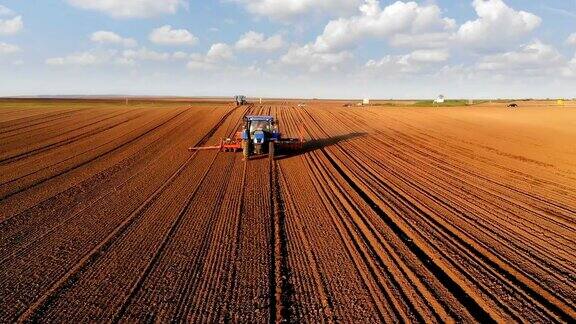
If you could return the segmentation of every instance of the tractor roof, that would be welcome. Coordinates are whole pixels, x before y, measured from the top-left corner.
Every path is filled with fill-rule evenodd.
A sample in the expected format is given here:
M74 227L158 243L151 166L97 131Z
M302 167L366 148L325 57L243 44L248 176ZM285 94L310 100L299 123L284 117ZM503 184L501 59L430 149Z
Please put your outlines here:
M245 116L245 119L248 121L265 121L270 122L274 121L274 117L272 116L256 116L253 115L249 116Z

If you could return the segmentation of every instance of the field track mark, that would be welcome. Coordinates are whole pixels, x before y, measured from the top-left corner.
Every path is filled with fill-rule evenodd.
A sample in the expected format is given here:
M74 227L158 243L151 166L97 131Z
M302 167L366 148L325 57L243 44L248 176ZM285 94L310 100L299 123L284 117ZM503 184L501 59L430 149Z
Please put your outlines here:
M542 287L531 282L529 278L522 275L506 262L501 262L496 259L488 252L484 251L484 248L471 243L466 239L468 235L465 232L460 235L453 234L458 232L450 224L432 219L425 218L426 221L433 221L430 226L433 228L440 228L439 232L444 236L448 237L446 243L455 242L460 248L467 247L462 253L470 258L479 260L482 263L486 264L485 271L492 273L501 280L500 283L509 285L508 289L515 289L522 295L526 295L538 307L545 313L547 313L553 317L557 316L566 319L571 317L565 311L570 312L570 310L563 310L556 304L563 304L556 299L556 295L552 292L548 291L546 287ZM495 301L508 311L515 312L510 306L502 303L498 296L493 296ZM414 208L421 211L412 201L406 201ZM490 295L488 286L484 286L485 294ZM460 273L468 274L463 268ZM364 163L356 161L358 164L365 165ZM370 192L365 187L364 192ZM521 316L517 311L515 316ZM354 157L350 157L351 160L356 160ZM453 265L458 268L458 263ZM474 281L474 276L469 279ZM406 198L406 194L400 196ZM379 172L371 171L376 174ZM425 238L425 234L421 234ZM551 302L553 299L555 303Z
M42 311L42 308L49 304L52 299L56 298L59 292L65 289L69 285L74 283L79 273L93 262L102 254L106 251L108 247L112 244L114 239L127 229L137 218L156 198L185 168L196 155L191 155L189 159L185 161L177 171L142 204L133 212L111 233L88 253L73 267L63 276L57 281L19 317L19 321L23 320L27 321L35 319L37 313Z
M495 322L505 320L493 312L486 312L485 302L478 296L473 296L466 292L462 284L454 280L455 276L451 275L444 267L440 265L434 256L430 256L426 254L425 249L420 246L420 240L410 237L409 231L406 231L389 216L383 209L379 208L380 202L373 199L362 189L357 184L324 147L320 150L340 176L344 178L349 185L360 195L373 210L396 234L420 261L425 266L433 273L443 284L468 310L470 314L480 321L487 322L485 321ZM307 114L309 118L319 125L315 118L304 108L303 112ZM329 136L325 131L325 136Z
M292 302L292 288L289 281L290 273L288 262L287 238L285 220L285 204L282 198L280 186L281 169L272 156L269 159L270 175L271 201L272 210L271 219L273 228L272 243L272 260L271 264L273 268L271 272L274 284L269 290L274 293L274 299L271 303L272 308L271 312L274 316L274 323L281 323L290 322L290 306Z
M12 254L0 259L0 265L7 260L14 256L20 251L40 240L65 224L68 220L76 217L86 210L87 210L97 203L111 194L111 193L116 192L123 187L133 179L140 175L144 172L148 170L149 166L162 156L157 156L156 158L150 161L151 162L137 172L125 179L120 183L107 190L95 199L91 200L82 208L60 220L58 224L38 237L36 237L12 252ZM158 138L141 149L144 150L161 140L163 138ZM171 131L175 131L181 124L185 123L189 119L187 119L177 124ZM117 163L120 164L134 157L133 154ZM53 198L54 197L50 197L39 203L41 203ZM102 171L105 172L117 165L111 167ZM6 222L0 224L0 230ZM11 219L17 216L15 214ZM90 179L85 181L91 181ZM34 206L30 208L36 207Z
M501 199L507 201L507 203L517 205L522 208L535 212L559 226L568 226L574 229L574 223L573 219L555 215L551 215L544 213L546 210L541 207L537 208L528 205L527 202L537 202L543 206L549 205L563 211L568 215L576 214L576 210L570 207L532 193L522 190L510 185L508 185L489 177L481 172L477 172L466 169L461 166L469 162L460 163L452 163L450 167L467 176L473 180L469 180L461 179L468 184L472 184L471 181L480 179L488 184L493 188L488 187L484 188L480 186L479 189L500 196ZM403 134L395 134L398 136L391 136L379 133L380 136L386 136L386 141L375 136L374 139L386 146L390 146L391 141L410 148L424 157L430 160L425 162L432 165L445 172L451 172L454 170L449 170L445 162L442 158L442 154L435 150L418 148L414 142L409 140L399 141ZM515 200L511 200L505 193L509 193L511 191L519 197ZM432 152L427 154L425 150ZM440 157L434 156L439 155Z
M64 118L68 115L82 110L86 111L88 108L79 108L79 109L60 111L56 113L50 112L51 113L42 114L41 117L37 115L32 117L39 117L33 120L33 121L37 120L42 120L39 122L30 124L28 120L18 122L14 123L14 121L9 121L0 123L0 129L4 127L2 124L10 124L5 128L9 128L12 126L18 126L24 124L24 126L9 129L5 129L0 131L0 135L9 132L29 127L38 125L43 123L50 122ZM48 117L57 117L51 119ZM41 119L50 119L48 120L44 120ZM29 117L24 117L24 119Z
M146 114L146 111L136 116L133 116L133 118L121 121L95 129L86 133L81 134L46 145L29 151L23 152L10 156L0 158L0 166L10 163L16 162L25 158L39 154L45 151L67 145L78 141L88 137L93 136L98 134L112 129L116 127L133 121Z
M396 321L401 320L407 322L413 321L422 322L426 318L434 318L440 322L449 318L444 306L435 300L430 290L435 291L437 287L425 286L415 273L399 257L396 250L385 241L373 227L372 222L362 210L361 206L347 195L347 191L339 181L330 182L333 172L329 170L327 162L317 156L317 152L312 152L305 158L309 168L316 179L314 183L320 195L324 195L326 209L335 210L329 215L341 215L337 217L331 216L343 243L347 247L350 258L354 261L356 270L364 282L366 289L370 290L373 302L377 306L381 316L380 321ZM448 308L451 317L457 318L459 314L453 312ZM309 134L314 135L303 125ZM352 247L349 242L355 242ZM376 241L380 246L375 245Z
M142 287L145 280L157 265L158 261L165 251L166 248L178 229L179 229L185 214L187 213L190 208L192 200L196 195L199 189L204 182L219 154L215 154L208 167L202 175L199 181L184 205L180 210L177 216L167 232L166 232L158 249L154 255L150 260L134 285L131 287L129 292L120 309L114 317L112 321L114 323L119 323L122 319L128 307L137 293ZM198 153L197 150L183 165L182 170L187 166Z
M333 306L329 299L327 289L320 275L320 271L318 267L318 263L312 252L312 246L309 240L306 236L300 219L295 220L298 236L304 246L304 252L306 260L312 269L312 275L316 292L320 295L319 297L322 308L322 312L324 316L323 320L330 322L335 322ZM290 209L292 214L296 216L298 212L295 209L295 204L292 200L292 196L280 164L278 164L278 175L283 186L287 194L286 197L286 202L285 206ZM287 289L293 289L290 285ZM292 306L289 304L284 307ZM289 298L288 302L292 302Z
M454 214L461 215L463 219L468 221L465 226L473 226L478 231L491 239L502 243L498 239L493 237L494 233L500 235L500 239L505 238L505 234L499 233L499 228L492 229L481 224L475 224L472 220L466 220L469 218L466 214L465 210L474 210L474 208L480 208L474 205L470 205L466 202L462 202L461 207L467 207L467 209L462 210L446 202L442 199L430 193L429 190L424 190L417 186L427 182L427 180L417 178L421 181L417 183L408 179L404 180L399 180L409 186L412 186L417 193L424 196L435 204L444 208ZM523 258L535 258L539 260L536 265L545 264L549 267L555 267L549 263L554 262L554 257L562 257L557 255L548 256L551 260L545 260L537 255L530 255L530 251L526 250L525 246L519 246L513 242L507 242L513 246L516 246L517 251L523 251ZM483 241L479 241L472 237L477 244L484 246L494 254L499 256L504 260L508 260L512 258L508 256L502 256L497 249L494 249L495 243L486 245ZM426 187L430 189L433 188L443 193L446 189L435 182L431 182ZM541 246L536 242L534 242L538 250L546 255L547 247ZM547 268L542 268L542 270L547 272L553 276L558 275ZM472 231L461 228L462 226L456 227L465 233ZM400 177L395 171L386 171L396 175L396 177ZM407 198L410 194L402 190ZM379 164L377 159L372 163ZM569 258L564 261L570 263ZM483 212L490 213L489 209ZM524 272L521 268L518 268L519 271ZM509 266L517 267L517 265L511 265ZM561 264L556 266L562 268ZM558 250L565 251L558 247ZM418 199L416 196L412 199ZM448 173L446 176L451 177ZM418 176L414 175L415 178Z
M367 169L372 165L377 165L381 168L394 175L400 182L405 183L411 183L413 188L406 191L403 189L405 199L412 196L411 192L414 190L427 197L423 199L429 199L433 200L438 204L443 206L448 209L453 213L459 214L469 212L474 210L474 208L482 208L475 206L469 206L467 202L462 202L459 207L468 206L462 211L460 207L456 212L455 210L455 206L446 203L443 199L436 197L427 190L421 189L422 183L426 183L431 180L426 178L408 169L399 173L395 171L388 170L387 165L398 163L396 160L408 155L408 153L395 155L396 154L385 155L385 157L379 156L373 156L368 154L369 150L364 151L362 146L357 145L354 143L350 143L351 146L354 147L353 151L357 150L364 153L358 156L366 156L370 161L368 162L364 160L361 161L350 155L350 160L357 160L357 165L365 165ZM488 249L493 253L500 256L503 260L513 260L514 257L507 256L503 256L497 252L497 249L494 249L494 245L488 243ZM414 173L414 177L421 177L420 182L415 182L408 179L403 179L402 174L409 174ZM430 184L423 186L429 189L442 186L437 184L442 182L441 178L437 178L440 180L435 182L433 180ZM451 186L459 187L458 178L451 174L447 172L446 176L454 178L454 184L451 184ZM407 159L404 164L400 163L405 169L407 165L411 165L413 159L417 159L413 155L410 160ZM484 234L491 237L492 233L498 233L498 229L493 229L492 232L486 232L480 229ZM373 169L368 174L380 174L383 170ZM522 260L530 259L530 253L531 252L527 251ZM383 182L385 175L379 175L380 180L373 180ZM557 275L554 273L550 273L550 269L546 268L541 268L545 271L553 275ZM401 145L393 145L395 150L400 150ZM465 229L463 233L468 233L476 231L474 230L470 230L470 228L467 232ZM497 205L492 208L496 208L495 212L499 212ZM369 141L365 141L367 148L369 145ZM437 215L442 215L446 211L442 211ZM535 262L536 266L540 266L540 262ZM521 265L518 269L519 271L523 272ZM481 245L486 244L479 241L477 243ZM485 213L490 213L490 210L484 210ZM441 191L446 191L445 187L442 187ZM539 256L535 254L534 258L539 258ZM425 163L425 160L423 160L419 163ZM430 177L434 175L430 174L427 176ZM521 246L518 248L521 249L525 247ZM474 186L471 182L469 186ZM404 199L401 195L399 199ZM418 200L418 198L414 197L412 198ZM380 139L376 139L377 143ZM381 161L389 161L385 163ZM545 263L543 259L541 263ZM392 177L390 180L395 180ZM463 230L459 227L458 227L461 231ZM386 145L383 141L382 144ZM470 216L464 216L465 218ZM348 146L348 151L350 148ZM436 210L437 214L439 212ZM375 146L376 148L379 146ZM446 221L450 222L449 220Z
M237 215L237 221L235 225L236 227L234 239L234 245L230 250L234 252L231 257L231 264L233 265L229 274L224 278L224 284L226 287L226 294L224 306L219 310L222 315L219 320L230 323L232 319L230 315L231 312L230 307L232 304L233 298L233 294L236 289L237 278L238 276L237 266L240 247L240 242L242 235L242 221L244 213L244 202L246 182L247 161L243 161L242 181L241 185L240 200L236 211Z
M55 137L59 136L81 129L98 123L130 112L134 112L136 110L129 110L123 111L118 114L114 114L114 111L103 114L99 114L102 112L97 110L93 112L96 112L95 116L89 115L90 118L101 117L105 117L98 120L69 130L63 133L57 134L53 136L41 139L44 141L46 141ZM0 140L6 140L15 137L21 136L24 134L28 134L31 132L37 133L47 128L54 127L62 128L62 124L72 123L76 119L72 118L69 120L58 123L50 123L50 124L35 128L34 129L16 133L1 137L0 136Z
M355 242L354 247L360 257L357 263L358 271L361 272L359 264L364 263L368 272L378 286L379 292L373 294L384 295L390 313L397 317L391 321L400 320L406 322L423 322L427 318L440 322L444 321L450 317L456 318L460 315L450 310L446 311L444 305L438 302L431 293L436 287L425 286L420 279L397 253L395 249L379 233L374 227L373 223L352 198L348 196L347 191L338 180L331 184L327 184L321 189L326 191L327 201L331 201L332 205L339 204L343 210L339 220L334 220L343 238L348 237L350 241ZM313 164L325 178L318 177L318 181L325 181L330 178L328 165L314 152L310 157L309 164ZM374 297L374 303L382 303ZM338 225L339 221L344 225Z
M143 133L107 151L101 153L89 159L71 167L67 168L61 172L57 174L52 175L44 179L39 180L35 181L30 185L18 189L6 194L0 198L0 200L4 200L16 194L20 193L38 185L47 181L54 178L61 176L73 170L88 164L92 162L132 143L138 140L148 134L158 129L167 123L176 118L185 112L187 110L182 110L184 111L180 112ZM18 179L14 179L4 183L3 185L19 180L21 178L31 175L32 174L28 174L18 178ZM75 156L59 162L58 163L66 162L64 161L77 157ZM98 148L104 145L109 144L109 142L99 146ZM89 152L89 151L81 153L82 154ZM37 172L42 171L38 170ZM92 150L97 148L93 148ZM45 169L49 167L43 168Z
M187 292L189 297L184 300L184 304L191 304L196 306L185 310L184 318L190 322L195 323L200 321L215 322L220 318L222 307L224 306L228 276L233 270L232 264L235 260L234 254L237 226L240 215L239 208L242 200L246 164L241 156L234 154L229 181L222 200L222 205L214 219L215 226L209 239L211 247L218 245L219 249L210 249L204 259L204 263L198 269L198 275L194 279L197 284Z
M57 297L58 293L66 289L67 286L76 281L77 276L87 267L102 255L113 242L113 240L128 228L144 210L148 208L151 204L176 178L194 158L197 154L192 154L171 176L142 204L134 211L111 233L80 260L57 281L21 314L18 317L18 322L27 322L36 318L37 314L53 300ZM232 109L222 117L218 123L196 144L201 145L208 141L210 138L222 124L236 109Z

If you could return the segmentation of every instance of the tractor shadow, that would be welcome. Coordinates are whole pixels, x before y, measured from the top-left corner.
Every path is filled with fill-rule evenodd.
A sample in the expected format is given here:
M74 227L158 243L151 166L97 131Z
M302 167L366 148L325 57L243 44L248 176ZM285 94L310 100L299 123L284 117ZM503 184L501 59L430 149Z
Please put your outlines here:
M344 142L357 138L362 137L367 135L369 133L361 132L355 132L351 133L327 138L311 140L304 143L302 149L296 151L286 152L280 152L276 155L275 160L280 160L301 155L308 153Z

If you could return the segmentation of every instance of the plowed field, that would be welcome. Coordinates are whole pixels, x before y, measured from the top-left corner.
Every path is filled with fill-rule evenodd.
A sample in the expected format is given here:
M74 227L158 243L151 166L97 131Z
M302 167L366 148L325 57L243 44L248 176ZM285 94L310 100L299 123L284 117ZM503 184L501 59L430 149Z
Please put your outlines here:
M0 322L24 321L73 322L105 321L270 322L294 321L313 322L576 322L576 107L551 107L546 103L529 103L511 111L501 103L454 108L342 107L342 103L315 101L298 108L296 102L282 101L236 107L228 103L148 101L132 102L65 100L0 100ZM275 115L285 136L306 138L305 149L275 158L259 157L244 161L240 153L186 150L191 146L214 145L237 131L245 114Z

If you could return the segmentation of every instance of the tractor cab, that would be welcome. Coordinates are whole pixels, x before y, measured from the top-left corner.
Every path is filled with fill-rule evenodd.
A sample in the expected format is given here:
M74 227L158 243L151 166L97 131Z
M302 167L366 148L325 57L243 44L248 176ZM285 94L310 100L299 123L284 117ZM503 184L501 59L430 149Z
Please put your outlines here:
M267 153L273 153L273 148L274 142L278 140L281 137L276 123L273 116L245 116L242 134L242 148L245 156L247 157L251 155L259 155Z

